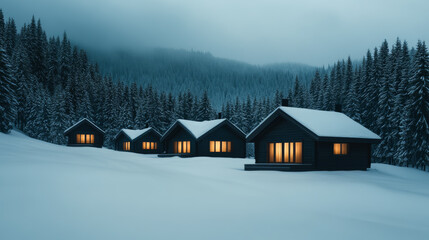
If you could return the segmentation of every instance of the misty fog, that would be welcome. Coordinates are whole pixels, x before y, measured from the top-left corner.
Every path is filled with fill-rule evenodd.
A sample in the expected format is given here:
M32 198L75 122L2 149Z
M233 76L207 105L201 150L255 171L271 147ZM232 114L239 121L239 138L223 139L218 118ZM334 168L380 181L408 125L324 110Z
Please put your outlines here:
M238 60L256 64L264 64L278 62L298 62L318 66L331 64L338 59L350 56L354 59L360 59L367 49L377 45L386 38L390 44L398 37L406 40L414 46L418 39L428 40L429 2L422 0L399 1L383 0L379 1L361 0L342 1L338 0L327 1L309 0L304 1L262 0L249 1L243 0L219 0L215 1L205 0L165 0L161 1L151 0L140 1L136 0L81 0L67 1L45 0L2 0L1 7L7 17L14 17L18 27L30 20L29 16L34 14L36 18L40 18L48 35L61 35L65 30L73 42L88 49L106 50L119 49L136 51L146 48L157 47L207 51L216 56Z

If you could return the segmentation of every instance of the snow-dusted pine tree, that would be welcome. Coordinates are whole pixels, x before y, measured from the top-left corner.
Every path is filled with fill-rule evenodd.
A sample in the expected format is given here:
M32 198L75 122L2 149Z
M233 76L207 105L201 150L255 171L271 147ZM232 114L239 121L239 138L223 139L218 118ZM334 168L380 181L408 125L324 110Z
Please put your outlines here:
M410 111L410 120L407 129L413 133L413 140L410 151L413 162L417 168L425 169L429 162L429 54L425 42L418 41L416 52L414 57L413 66L413 74L409 85L408 94L410 101L407 107Z

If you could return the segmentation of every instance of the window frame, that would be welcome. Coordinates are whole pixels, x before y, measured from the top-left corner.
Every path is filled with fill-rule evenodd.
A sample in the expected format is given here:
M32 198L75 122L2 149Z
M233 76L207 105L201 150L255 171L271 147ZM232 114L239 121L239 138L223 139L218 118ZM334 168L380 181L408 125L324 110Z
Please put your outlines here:
M76 133L76 144L94 144L95 142L95 134L91 133Z
M297 141L275 141L267 143L267 157L268 163L278 163L299 164L303 164L303 153L304 143L301 139ZM299 145L299 156L297 153L297 145ZM279 147L282 149L278 150L278 148Z
M341 143L333 143L332 148L334 157L335 156L347 156L349 154L350 150L349 143L339 142ZM335 149L339 147L339 153L337 153L337 151L338 149Z
M231 153L232 151L232 141L224 140L209 140L209 152L212 153Z

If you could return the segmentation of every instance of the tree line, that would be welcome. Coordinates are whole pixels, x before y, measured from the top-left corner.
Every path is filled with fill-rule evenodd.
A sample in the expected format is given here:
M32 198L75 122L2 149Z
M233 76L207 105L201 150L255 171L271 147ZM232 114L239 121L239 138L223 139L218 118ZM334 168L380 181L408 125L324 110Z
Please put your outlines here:
M216 118L219 111L245 132L249 132L273 110L281 104L281 99L288 98L291 106L328 110L333 110L336 104L341 104L346 114L381 136L383 141L373 148L373 159L378 162L424 169L429 163L428 137L429 133L428 121L429 117L429 65L428 52L424 42L418 42L416 49L408 49L407 42L398 40L390 49L386 40L380 47L368 52L360 63L353 63L350 58L339 61L331 67L319 69L315 74L310 84L299 80L297 75L286 93L281 89L271 95L263 96L241 93L233 100L228 100L218 104L222 107L215 110L207 91L184 90L179 92L170 92L160 91L149 85L144 87L134 82L130 84L115 80L109 75L103 75L100 71L98 65L89 61L86 51L73 46L65 33L62 37L47 37L39 21L33 17L30 23L23 26L18 33L13 19L4 20L0 9L0 131L7 132L14 126L30 136L41 140L65 145L64 130L83 117L89 118L106 131L105 147L113 147L113 137L122 128L131 128L138 129L150 126L163 133L178 118L194 120L208 120Z

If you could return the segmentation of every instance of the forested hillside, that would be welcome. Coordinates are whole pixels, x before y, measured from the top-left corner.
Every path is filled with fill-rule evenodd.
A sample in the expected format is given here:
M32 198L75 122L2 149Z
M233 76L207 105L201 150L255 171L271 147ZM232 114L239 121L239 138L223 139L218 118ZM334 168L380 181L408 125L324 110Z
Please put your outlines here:
M130 83L135 82L144 86L152 85L154 89L170 92L175 95L180 92L189 91L198 94L206 89L214 107L219 108L223 101L238 98L244 99L249 95L259 98L272 95L277 90L286 93L291 87L297 75L302 83L308 84L314 75L316 68L301 64L279 64L263 66L257 66L235 61L213 57L210 53L167 49L152 49L135 53L125 52L104 52L88 51L89 58L98 63L101 72L112 76L114 80Z
M329 110L333 110L336 104L341 104L345 113L382 137L382 142L373 148L374 161L426 169L429 163L429 57L425 42L418 42L416 49L409 49L407 42L398 40L391 48L385 40L380 47L368 52L359 64L353 64L350 58L339 61L330 68L316 71L310 83L306 82L308 74L306 66L287 69L281 65L257 67L237 62L215 58L208 54L182 51L155 50L149 54L137 55L134 60L127 54L114 60L103 57L104 61L113 61L101 64L108 69L102 73L98 64L89 60L87 52L72 45L66 34L61 37L47 37L40 22L33 19L18 31L13 19L4 20L0 9L0 131L6 132L15 127L38 139L59 144L66 143L62 132L73 123L84 117L91 119L106 131L105 146L112 147L114 135L122 128L140 128L151 126L162 133L177 119L206 120L215 118L217 110L247 133L280 104L282 98L287 97L292 106Z

